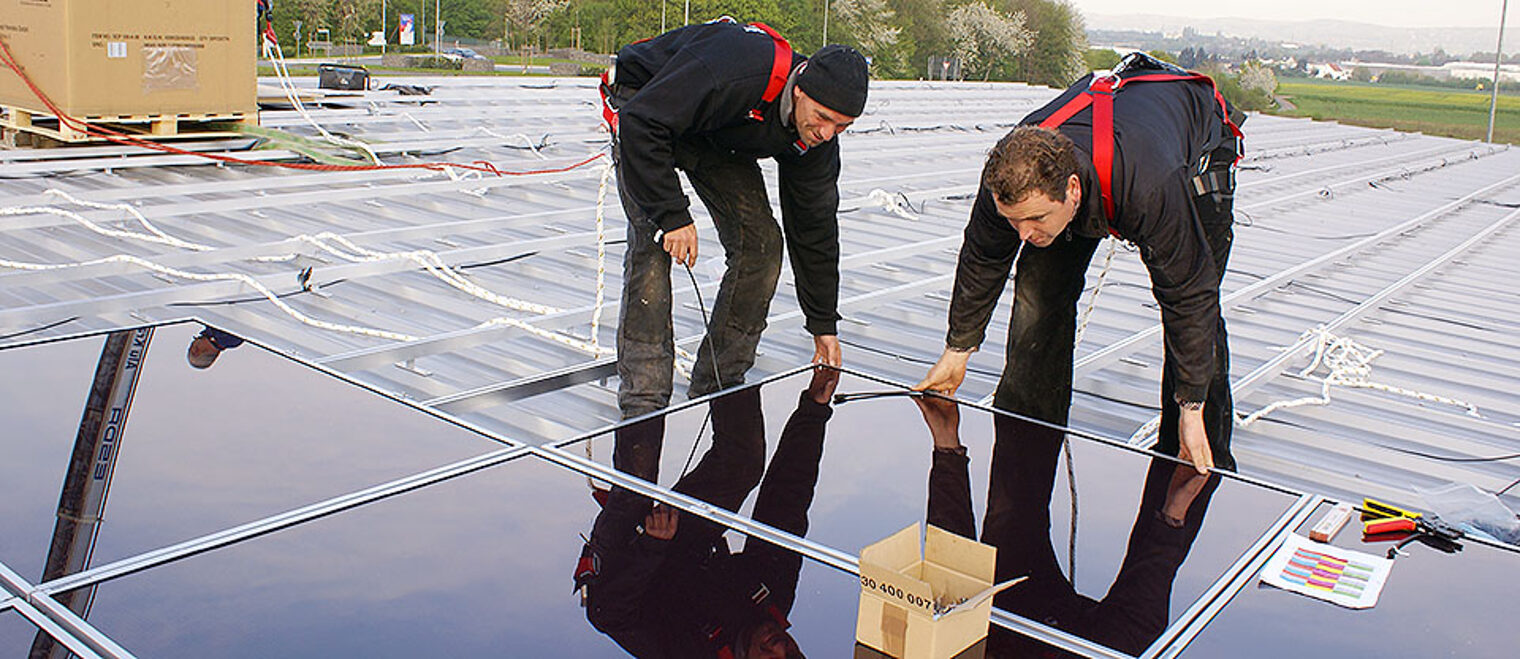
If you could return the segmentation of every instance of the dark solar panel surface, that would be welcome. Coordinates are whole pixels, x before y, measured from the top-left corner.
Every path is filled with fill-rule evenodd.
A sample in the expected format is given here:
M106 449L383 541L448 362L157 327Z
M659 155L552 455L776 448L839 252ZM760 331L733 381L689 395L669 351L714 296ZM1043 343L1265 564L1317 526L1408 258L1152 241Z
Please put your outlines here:
M509 656L600 657L618 655L628 633L680 636L714 591L747 588L752 556L788 556L780 578L767 571L798 644L812 656L841 656L853 643L858 582L839 559L931 514L930 491L949 482L934 464L931 436L917 402L899 395L818 406L829 394L901 390L866 377L844 372L834 387L809 369L794 370L707 401L684 404L665 414L655 494L678 507L688 534L705 526L725 549L696 561L658 563L661 577L631 595L641 608L679 614L641 617L633 632L603 633L589 622L570 577L599 513L576 455L610 467L616 431L524 449L491 463L288 524L285 513L519 445L510 438L490 437L390 400L252 344L225 351L209 370L191 369L183 351L202 325L183 322L155 328L117 450L106 506L86 561L75 555L69 573L131 563L131 568L49 584L42 567L57 541L60 493L104 334L0 350L0 414L7 422L0 472L0 562L86 619L84 629L144 657ZM970 460L966 472L972 528L1007 556L997 578L1033 577L996 602L1017 616L1087 639L1101 652L1136 655L1174 643L1168 628L1182 629L1245 565L1253 550L1304 500L1297 493L1216 475L1192 506L1194 540L1165 534L1141 493L1190 472L1140 450L1069 435L1072 479L1057 448L1061 433L1019 423L996 423L992 411L963 405L958 428ZM1378 609L1356 613L1249 582L1188 651L1195 656L1281 656L1307 645L1332 657L1368 646L1351 638L1392 634L1423 656L1506 656L1504 600L1513 582L1513 553L1471 544L1454 557L1416 546L1400 560ZM13 657L28 651L38 629L12 609L0 613L0 652ZM984 516L990 497L1009 515L998 536ZM699 591L686 592L688 574L733 576ZM242 525L268 529L223 544L213 534ZM1015 497L988 493L994 479L1030 491ZM626 566L613 551L603 554L604 579ZM990 650L1027 644L998 629ZM993 451L1000 441L999 468L1019 476L992 479ZM739 515L722 526L708 521L723 506ZM763 537L779 538L790 547L763 554ZM1048 491L1017 480L1030 474L1049 479ZM1166 561L1156 549L1179 543L1183 552ZM178 544L172 558L154 553ZM637 475L613 472L624 485ZM1337 542L1358 544L1348 531Z

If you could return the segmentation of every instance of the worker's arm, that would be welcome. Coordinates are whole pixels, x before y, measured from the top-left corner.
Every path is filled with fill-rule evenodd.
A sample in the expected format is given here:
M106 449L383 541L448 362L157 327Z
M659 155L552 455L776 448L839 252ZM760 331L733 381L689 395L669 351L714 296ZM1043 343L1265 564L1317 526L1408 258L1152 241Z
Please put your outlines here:
M1161 310L1166 358L1174 370L1176 402L1195 403L1204 401L1213 376L1215 343L1220 321L1219 285L1220 279L1205 233L1186 182L1186 170L1178 170L1172 184L1153 187L1137 210L1144 216L1140 233L1141 256L1149 272L1154 296ZM1180 457L1192 463L1202 473L1214 465L1204 426L1202 407L1183 405L1179 422Z
M620 189L647 215L657 228L668 234L692 224L688 199L682 190L675 163L675 143L678 138L694 130L717 86L714 75L701 59L678 53L650 80L622 105L619 111L619 156L621 160Z
M816 146L801 156L789 154L777 157L782 218L786 246L796 284L797 299L804 316L806 330L816 337L837 335L840 253L838 219L839 196L837 182L840 170L840 147L837 139ZM833 343L831 365L838 365L837 339ZM815 345L821 353L827 346Z
M958 259L948 318L947 347L937 363L915 389L931 389L949 395L954 393L962 382L970 355L982 342L993 311L1006 285L1020 242L1017 231L998 213L990 191L984 187L979 190L964 235Z

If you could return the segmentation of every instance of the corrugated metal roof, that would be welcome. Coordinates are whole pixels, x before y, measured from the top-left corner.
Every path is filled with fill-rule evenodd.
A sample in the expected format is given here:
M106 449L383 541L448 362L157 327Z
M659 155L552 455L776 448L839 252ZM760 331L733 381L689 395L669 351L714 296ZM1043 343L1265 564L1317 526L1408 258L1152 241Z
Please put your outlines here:
M0 184L7 208L49 206L77 214L16 213L4 218L0 258L54 265L128 254L188 272L245 274L280 294L291 307L316 319L420 337L406 343L302 325L238 281L193 282L122 263L0 274L0 334L8 342L192 316L246 335L374 388L530 444L562 440L617 420L610 359L492 320L504 317L575 340L589 340L597 289L596 215L604 160L564 173L479 178L413 171L315 172L207 164L188 157L104 147L0 152ZM1331 404L1278 411L1235 435L1241 472L1335 498L1369 495L1413 503L1409 487L1458 480L1496 491L1520 476L1513 461L1449 462L1416 453L1461 459L1513 454L1520 443L1520 348L1513 339L1520 316L1512 258L1520 151L1467 141L1257 115L1245 125L1248 147L1236 202L1239 225L1224 292L1239 410L1247 413L1275 401L1318 394L1324 370L1300 378L1308 351L1282 352L1319 324L1385 353L1373 362L1371 381L1472 402L1478 412L1380 391L1334 387ZM1008 84L877 83L866 113L844 137L841 308L848 366L903 382L916 381L941 350L955 256L984 152L1017 119L1054 96L1055 90ZM438 86L429 98L370 91L312 111L327 129L360 139L396 162L488 160L505 170L542 170L575 162L602 149L594 86L585 78L526 83L496 77L403 80ZM1108 437L1127 438L1155 414L1161 355L1156 311L1137 255L1120 247L1078 357L1072 426ZM554 308L543 314L509 309L459 291L402 259L348 261L293 238L327 231L377 252L431 251L485 289ZM794 367L812 354L786 273L752 379ZM624 220L614 192L606 199L606 298L597 340L606 347L615 335ZM1006 297L961 394L979 399L994 388L1007 316ZM142 235L152 231L120 208L87 208L49 190L98 204L128 204L165 234L205 247L195 249L94 232L80 222ZM690 285L677 278L677 338L691 349L702 327ZM710 301L722 269L715 234L707 228L695 276ZM294 112L270 111L263 125L314 135ZM295 273L311 266L317 291L301 294ZM283 151L252 151L250 156L281 159ZM289 262L253 258L299 253ZM1088 278L1096 283L1102 247Z

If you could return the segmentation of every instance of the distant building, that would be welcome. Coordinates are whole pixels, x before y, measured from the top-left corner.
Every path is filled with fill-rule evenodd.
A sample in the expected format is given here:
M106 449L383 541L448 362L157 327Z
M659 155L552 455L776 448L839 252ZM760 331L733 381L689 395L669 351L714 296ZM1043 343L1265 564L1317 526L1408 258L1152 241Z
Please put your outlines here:
M1309 63L1309 72L1313 77L1327 79L1344 81L1351 79L1350 70L1342 67L1338 64L1333 62L1328 62L1324 63Z
M1494 74L1494 66L1492 62L1485 63L1481 62L1459 61L1457 62L1449 62L1438 68L1445 70L1449 78L1491 80ZM1520 83L1520 65L1506 64L1500 66L1499 77L1502 83Z

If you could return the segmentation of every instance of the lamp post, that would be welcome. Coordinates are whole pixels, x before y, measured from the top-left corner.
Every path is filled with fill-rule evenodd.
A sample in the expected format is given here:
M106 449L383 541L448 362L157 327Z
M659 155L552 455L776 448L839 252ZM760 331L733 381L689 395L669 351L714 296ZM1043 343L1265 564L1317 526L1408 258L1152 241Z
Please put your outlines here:
M443 23L441 20L441 0L435 0L435 55L441 54L441 40L443 33Z
M824 10L822 34L822 40L824 45L828 45L827 33L830 4L829 0L825 0L824 5Z
M386 25L387 0L382 0L382 28L381 32L382 36L382 56L386 55L387 49L386 45L388 41Z
M1501 7L1501 17L1499 22L1498 37L1496 48L1494 74L1492 85L1490 114L1486 139L1487 143L1493 143L1493 137L1498 93L1500 82L1500 72L1501 68L1503 36L1507 12L1507 0L1503 0Z

